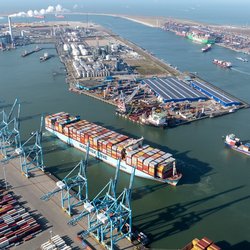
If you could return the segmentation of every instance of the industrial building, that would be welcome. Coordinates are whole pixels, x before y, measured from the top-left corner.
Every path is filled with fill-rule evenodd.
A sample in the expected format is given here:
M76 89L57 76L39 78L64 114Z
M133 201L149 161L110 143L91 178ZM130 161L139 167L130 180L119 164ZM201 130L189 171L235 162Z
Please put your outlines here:
M11 38L10 34L0 34L0 49L3 49L7 47L11 44Z
M143 83L148 85L155 94L164 102L170 102L193 101L204 100L208 99L205 95L196 90L192 88L186 83L174 77L159 78L153 77L155 78L145 79L144 78Z
M192 81L190 82L192 87L203 93L213 99L217 102L226 107L236 105L241 105L241 102L240 102L236 99L213 86L209 85L206 83L199 81L195 80L197 81Z

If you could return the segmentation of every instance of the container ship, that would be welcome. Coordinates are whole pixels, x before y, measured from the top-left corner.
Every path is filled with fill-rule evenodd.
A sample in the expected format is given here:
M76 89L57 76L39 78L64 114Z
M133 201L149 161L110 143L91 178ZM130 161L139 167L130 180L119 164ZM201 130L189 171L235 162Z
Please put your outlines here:
M206 237L204 237L200 240L197 238L194 239L183 248L180 250L220 250L222 249L218 246L211 240Z
M62 112L46 116L45 121L45 128L64 142L75 147L85 153L89 144L89 154L105 162L114 167L116 167L120 159L120 169L125 172L131 174L132 168L136 168L135 175L144 178L176 186L179 181L182 177L182 174L177 172L176 167L176 160L171 156L173 155L147 145L143 145L143 137L138 139L130 138L126 135L120 134L93 123L89 122L85 120L81 120L79 116L72 116L68 113Z
M203 52L206 52L210 50L211 50L212 46L211 44L208 44L200 50Z
M231 68L232 67L232 63L227 61L220 60L216 59L213 59L213 63L221 67L226 68Z
M250 143L243 144L242 141L233 134L228 134L230 135L227 135L225 140L225 144L234 150L239 152L250 156Z
M214 44L215 42L215 38L214 38L207 34L202 34L191 32L192 33L187 33L186 37L191 40L195 42L206 44Z

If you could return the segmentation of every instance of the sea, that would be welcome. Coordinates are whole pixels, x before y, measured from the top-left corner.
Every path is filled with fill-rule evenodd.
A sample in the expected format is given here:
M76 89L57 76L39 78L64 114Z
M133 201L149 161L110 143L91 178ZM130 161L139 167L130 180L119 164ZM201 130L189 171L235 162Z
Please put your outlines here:
M234 133L245 141L250 141L250 109L244 109L232 114L220 117L202 120L186 125L174 128L161 129L139 125L114 115L115 108L102 102L83 95L78 95L68 91L68 86L65 81L65 70L56 53L54 45L44 44L44 50L24 58L20 56L24 50L33 50L34 45L20 47L15 50L0 52L0 109L9 110L16 96L21 101L21 135L23 143L29 137L31 132L39 128L41 115L63 111L79 115L84 119L95 122L108 128L135 138L143 136L146 143L172 153L179 163L177 168L183 173L183 177L178 186L174 187L135 177L132 194L133 224L152 238L151 249L180 249L194 238L201 238L205 236L211 239L224 249L250 249L250 157L236 152L225 147L223 139L226 134ZM177 67L182 71L196 72L200 77L243 100L250 103L250 63L245 63L236 59L237 55L244 57L250 61L250 56L241 54L215 45L208 53L201 53L202 45L193 42L157 28L153 28L115 17L88 15L65 16L65 20L91 21L102 25L120 36L129 40L149 51L164 61ZM66 145L44 130L43 138L44 160L48 171L59 178L63 178L85 155L73 148ZM91 157L87 169L90 197L94 197L98 192L115 175L115 169ZM166 8L165 13L172 16L233 25L237 24L244 25L243 18L226 18L226 12L217 19L205 15L206 11L203 9L204 15L193 15L183 12L182 16L177 7L171 12L174 4L169 4L170 8ZM164 1L153 1L158 6L158 13L155 6L151 11L144 6L139 9L137 14L142 14L162 15ZM231 61L234 65L232 70L222 69L211 63L213 58L220 58ZM129 185L129 175L120 172L118 192ZM46 51L56 56L41 64L39 58ZM103 11L98 4L98 12L106 11L107 6L103 6ZM185 5L175 4L181 8L188 8L187 0ZM27 5L17 6L22 10L29 9ZM7 3L1 4L7 8L0 8L9 12ZM71 1L65 1L66 8L70 7ZM121 11L112 6L112 12ZM128 8L134 3L128 0ZM0 167L0 177L4 174ZM125 1L116 1L123 5ZM201 7L209 4L200 3ZM43 8L39 4L35 8ZM220 11L214 9L214 14ZM244 15L244 8L240 7ZM0 22L7 21L1 18ZM96 5L99 1L93 1Z

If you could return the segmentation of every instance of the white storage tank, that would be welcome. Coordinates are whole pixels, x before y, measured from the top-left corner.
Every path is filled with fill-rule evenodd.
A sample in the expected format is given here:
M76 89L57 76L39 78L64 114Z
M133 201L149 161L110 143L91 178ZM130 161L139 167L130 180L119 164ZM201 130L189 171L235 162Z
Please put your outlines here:
M70 49L70 48L68 44L64 44L63 47L64 51L69 51Z

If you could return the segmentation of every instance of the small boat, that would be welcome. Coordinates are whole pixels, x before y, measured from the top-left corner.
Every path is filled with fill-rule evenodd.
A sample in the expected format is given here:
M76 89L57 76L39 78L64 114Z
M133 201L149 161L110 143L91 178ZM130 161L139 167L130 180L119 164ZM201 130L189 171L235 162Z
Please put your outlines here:
M237 57L235 58L243 62L247 62L249 61L245 58L239 57Z
M226 136L225 140L225 144L232 149L239 152L250 156L250 143L243 144L243 142L233 134L230 134Z
M210 50L212 47L212 45L210 44L208 44L200 50L203 52L206 52Z

